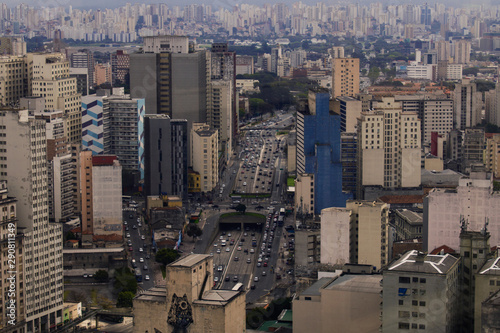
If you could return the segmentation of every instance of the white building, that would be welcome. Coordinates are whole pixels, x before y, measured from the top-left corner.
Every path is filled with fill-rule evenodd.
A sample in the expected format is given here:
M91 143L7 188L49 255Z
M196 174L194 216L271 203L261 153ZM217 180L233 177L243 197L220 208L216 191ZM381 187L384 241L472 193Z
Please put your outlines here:
M408 252L383 271L383 277L382 332L405 332L412 331L453 333L458 331L459 317L459 259L448 254L444 255L427 255L414 250Z
M260 88L255 86L255 85L260 82L258 80L248 79L237 79L236 82L236 86L239 90L241 94L252 93L256 93L260 92Z
M189 38L186 36L143 36L143 48L145 53L189 53Z
M23 250L25 263L24 270L26 310L26 332L49 331L50 327L62 321L63 293L63 260L62 255L63 241L61 224L49 224L47 157L46 124L44 120L40 120L28 117L28 110L5 110L0 112L0 133L3 138L0 144L0 155L1 165L0 180L6 180L11 195L17 198L17 210L18 226L25 229L24 249Z
M454 108L454 128L463 130L463 129L475 126L481 122L482 96L482 93L477 91L477 84L467 79L463 79L461 83L455 85L455 88L453 92Z
M446 78L449 80L461 80L462 78L463 69L463 65L461 64L449 64L447 65Z
M410 64L407 68L407 77L409 78L418 79L433 80L434 75L436 72L436 65L432 65L432 64L427 65L419 64L415 62L410 62Z
M446 245L457 251L459 250L460 241L459 237L461 228L460 227L461 216L465 219L468 231L479 231L485 226L485 222L488 221L488 229L491 235L490 241L492 245L496 244L500 244L500 194L493 191L493 182L491 174L480 172L474 172L468 177L464 177L459 180L459 185L456 190L433 189L424 200L423 250L430 252L441 245Z

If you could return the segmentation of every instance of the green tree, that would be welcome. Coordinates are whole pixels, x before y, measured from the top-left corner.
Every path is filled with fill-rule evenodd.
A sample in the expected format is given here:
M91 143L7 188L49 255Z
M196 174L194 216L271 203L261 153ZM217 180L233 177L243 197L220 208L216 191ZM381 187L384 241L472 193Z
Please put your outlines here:
M191 224L188 224L186 232L188 236L193 237L193 242L195 238L198 237L202 235L202 231L198 225L193 223L189 223Z
M129 291L123 291L118 294L117 302L116 306L119 307L132 307L133 305L133 299L135 295L135 294Z
M375 66L371 66L369 71L368 74L368 78L369 78L372 85L374 84L380 75L380 68Z
M245 214L246 209L246 205L239 203L241 204L238 204L235 208L236 211L241 213L242 215Z
M97 270L94 275L94 279L98 282L108 282L109 278L109 275L107 271L103 270Z
M123 267L115 270L114 276L115 280L114 285L115 289L119 292L125 291L129 291L135 294L137 290L137 282L135 277L128 267Z
M162 248L164 249L161 249L157 252L155 257L155 261L162 264L166 266L167 265L179 258L180 256L179 252L177 250L166 248Z

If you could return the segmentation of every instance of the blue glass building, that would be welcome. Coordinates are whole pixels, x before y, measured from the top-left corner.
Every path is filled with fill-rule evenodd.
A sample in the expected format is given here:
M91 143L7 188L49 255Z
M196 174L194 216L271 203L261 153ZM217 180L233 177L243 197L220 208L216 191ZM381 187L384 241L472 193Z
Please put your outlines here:
M343 192L342 187L341 137L340 124L340 115L330 110L330 95L327 89L309 90L308 100L297 113L297 174L312 174L314 178L314 214L320 214L322 209L330 207L345 207L347 199L352 199L352 194Z

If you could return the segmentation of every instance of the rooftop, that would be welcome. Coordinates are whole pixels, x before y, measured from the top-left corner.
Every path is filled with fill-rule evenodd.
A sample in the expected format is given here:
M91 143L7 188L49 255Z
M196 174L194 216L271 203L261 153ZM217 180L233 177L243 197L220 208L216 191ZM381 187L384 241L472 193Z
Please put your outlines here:
M449 254L442 255L422 254L415 250L412 250L403 255L402 257L389 266L388 271L394 271L415 272L431 274L445 274L457 263L459 259Z
M464 175L462 174L448 169L441 171L431 171L422 169L421 174L421 182L423 187L430 186L451 186L455 187L459 185L459 179Z
M379 293L382 289L380 282L383 276L379 275L354 275L348 274L339 277L323 289L332 290L336 290L357 292L372 293Z
M422 224L423 222L423 215L424 214L405 209L398 209L397 208L396 213L404 218L411 224Z
M479 274L498 275L500 275L500 257L498 257L489 260L485 263L479 272Z
M320 279L308 288L302 292L300 296L320 296L320 289L321 289L328 285L332 280L333 279L329 277L325 277Z
M386 203L393 204L408 204L419 203L423 203L423 201L424 195L385 195L381 197L378 199Z
M124 247L118 247L114 248L95 248L75 249L63 249L63 254L72 254L101 253L119 253L124 251Z
M167 302L166 301L166 289L163 287L153 287L141 293L134 298L134 300L141 301Z
M211 257L210 255L198 254L190 254L190 255L183 257L172 263L167 266L172 267L192 267L205 260L206 259Z
M201 299L195 301L194 303L199 304L206 304L218 306L224 306L241 293L240 291L224 290L214 290L216 289L204 292Z

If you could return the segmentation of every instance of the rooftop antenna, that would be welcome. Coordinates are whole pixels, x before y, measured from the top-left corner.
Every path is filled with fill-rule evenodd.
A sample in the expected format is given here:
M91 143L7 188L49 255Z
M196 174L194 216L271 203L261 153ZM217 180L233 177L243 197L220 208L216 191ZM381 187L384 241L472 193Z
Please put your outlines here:
M465 219L464 215L460 215L460 227L462 232L463 232L467 231L468 221Z
M488 231L487 232L487 227L489 223L489 218L487 217L485 217L485 221L484 226L481 230L481 235L485 236L486 235Z

